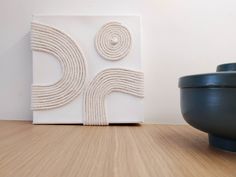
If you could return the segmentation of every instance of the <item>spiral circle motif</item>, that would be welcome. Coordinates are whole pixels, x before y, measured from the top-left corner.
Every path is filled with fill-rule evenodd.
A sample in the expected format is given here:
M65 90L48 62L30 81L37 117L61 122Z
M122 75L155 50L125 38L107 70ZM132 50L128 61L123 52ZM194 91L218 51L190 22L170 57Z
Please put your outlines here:
M101 27L101 28L98 32L95 39L95 45L96 49L100 56L104 58L105 59L114 61L122 59L127 56L131 48L132 41L130 31L124 26L120 24L122 23L116 22L110 22Z

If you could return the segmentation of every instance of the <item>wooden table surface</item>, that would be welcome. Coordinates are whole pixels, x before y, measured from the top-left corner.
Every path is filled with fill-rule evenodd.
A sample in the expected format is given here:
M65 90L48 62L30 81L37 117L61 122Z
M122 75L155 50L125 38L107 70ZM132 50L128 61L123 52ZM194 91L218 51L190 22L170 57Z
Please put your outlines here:
M98 127L81 126L77 125L32 125L31 122L9 121L0 121L0 177L76 177L78 176L85 177L89 176L94 177L190 177L236 177L236 154L220 151L209 146L206 134L185 125L181 126L159 125L114 126Z

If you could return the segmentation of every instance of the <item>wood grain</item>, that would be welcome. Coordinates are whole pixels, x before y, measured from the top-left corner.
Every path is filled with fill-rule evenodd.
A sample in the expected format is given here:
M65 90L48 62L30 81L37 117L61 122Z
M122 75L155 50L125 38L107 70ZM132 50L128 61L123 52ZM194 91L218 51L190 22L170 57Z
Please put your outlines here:
M94 177L176 177L236 177L236 154L225 152L209 147L207 137L207 135L188 126L153 125L119 126L93 127L73 125L32 125L31 122L11 121L0 121L0 177L80 177L85 177L89 176Z

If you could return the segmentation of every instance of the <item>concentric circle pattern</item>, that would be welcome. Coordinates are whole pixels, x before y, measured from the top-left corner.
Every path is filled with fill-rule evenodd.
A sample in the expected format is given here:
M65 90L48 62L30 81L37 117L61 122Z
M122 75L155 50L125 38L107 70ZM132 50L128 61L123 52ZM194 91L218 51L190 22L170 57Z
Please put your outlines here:
M105 59L114 61L122 59L127 56L131 48L132 41L130 32L129 31L125 26L121 25L121 23L117 22L110 22L101 27L101 28L98 32L95 39L95 45L96 49L100 56L104 58Z

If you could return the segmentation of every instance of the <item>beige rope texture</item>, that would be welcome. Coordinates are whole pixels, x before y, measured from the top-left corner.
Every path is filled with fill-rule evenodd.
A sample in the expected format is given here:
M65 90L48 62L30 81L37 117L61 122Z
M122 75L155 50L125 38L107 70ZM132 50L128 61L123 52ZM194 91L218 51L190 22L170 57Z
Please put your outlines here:
M101 28L98 32L95 38L95 47L100 56L104 58L105 59L115 61L115 60L119 60L127 56L131 48L131 42L132 44L131 35L129 31L126 27L121 25L121 23L117 22L110 22L101 27Z
M97 74L95 77L90 83L87 88L84 95L84 104L83 102L84 108L84 125L108 125L109 123L106 116L105 107L105 97L113 92L119 92L128 94L139 97L144 97L144 77L142 72L134 71L125 69L115 68L109 68L111 69L106 69Z
M86 67L85 58L79 47L73 39L63 32L53 27L39 23L33 22L31 25L31 46L32 50L36 51L45 52L54 56L58 59L62 68L62 78L55 83L48 85L32 85L32 110L41 110L57 108L63 106L76 98L80 94L85 83L86 75Z

